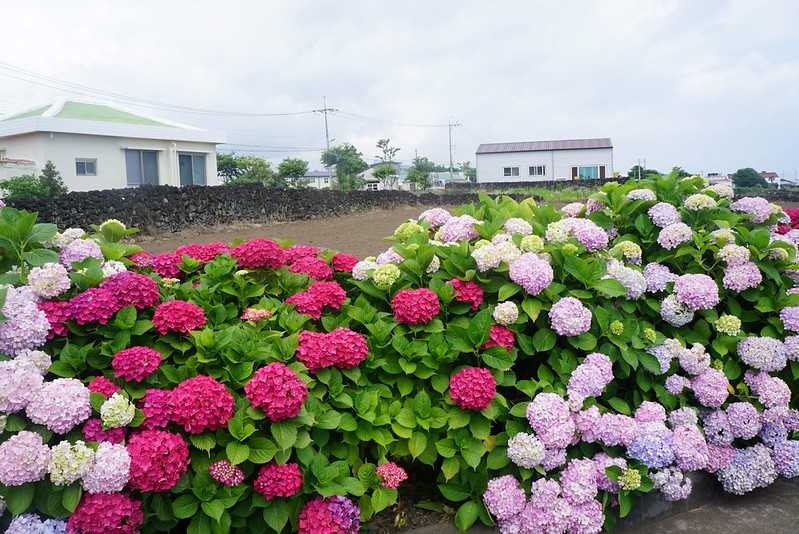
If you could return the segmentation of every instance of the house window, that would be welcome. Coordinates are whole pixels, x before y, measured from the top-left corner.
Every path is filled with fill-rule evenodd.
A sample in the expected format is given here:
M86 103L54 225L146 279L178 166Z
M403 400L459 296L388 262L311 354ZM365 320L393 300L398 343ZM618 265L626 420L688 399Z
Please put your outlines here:
M4 150L0 150L0 161L5 160L7 159L6 152L6 150L2 149Z
M519 176L519 167L505 167L504 166L503 171L504 176L508 177L513 176Z
M378 191L378 189L379 183L375 182L371 182L366 184L366 190L369 191Z
M97 176L97 159L76 158L76 176Z
M545 176L546 174L546 166L542 165L538 165L540 166L530 166L529 169L529 176Z
M205 154L193 153L178 153L178 157L180 180L180 186L197 185L206 185L205 160Z
M133 187L137 187L143 185L158 185L159 181L158 166L158 151L148 150L125 149L125 154L127 181L128 186Z

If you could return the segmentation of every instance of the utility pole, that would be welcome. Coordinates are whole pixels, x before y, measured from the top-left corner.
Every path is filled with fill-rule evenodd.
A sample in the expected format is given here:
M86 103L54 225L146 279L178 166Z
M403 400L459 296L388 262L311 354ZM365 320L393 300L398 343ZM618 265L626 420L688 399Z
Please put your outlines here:
M313 111L324 115L325 134L326 142L326 150L330 150L330 139L328 125L328 112L332 113L340 110L336 108L328 108L326 101L326 96L323 96L323 108L319 109L314 109ZM326 166L328 177L328 183L332 185L332 178L331 173L330 166Z
M452 149L452 131L453 127L458 127L462 125L461 123L457 122L454 123L450 120L448 124L449 144L449 180L452 181L453 162Z

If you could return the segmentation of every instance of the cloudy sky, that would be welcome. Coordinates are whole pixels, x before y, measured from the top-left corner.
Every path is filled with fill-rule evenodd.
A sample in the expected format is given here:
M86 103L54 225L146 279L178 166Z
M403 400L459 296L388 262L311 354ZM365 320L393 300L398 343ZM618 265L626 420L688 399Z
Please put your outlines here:
M74 2L29 0L3 3L0 37L0 111L9 112L74 92L105 96L114 92L127 105L148 113L226 132L228 140L277 162L287 155L305 157L315 169L325 137L321 115L309 113L275 117L180 112L160 104L209 110L258 114L303 112L322 107L322 96L339 111L330 116L330 132L337 142L353 142L369 159L376 154L375 141L389 136L407 161L417 152L442 162L448 159L447 128L438 126L452 120L464 125L454 129L454 160L473 160L479 142L612 137L617 169L627 169L640 158L661 171L677 164L694 171L732 171L745 165L792 175L799 171L799 33L799 1L619 0L543 2L427 1L381 2L315 1L88 1Z

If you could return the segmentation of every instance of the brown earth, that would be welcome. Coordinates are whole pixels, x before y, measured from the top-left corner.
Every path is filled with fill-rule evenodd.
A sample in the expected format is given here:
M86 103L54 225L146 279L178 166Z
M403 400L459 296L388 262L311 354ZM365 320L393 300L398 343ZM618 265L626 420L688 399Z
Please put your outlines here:
M207 242L220 241L228 243L238 239L244 240L260 237L275 239L290 239L299 244L308 244L340 251L362 257L378 254L390 246L383 239L391 235L395 228L401 223L418 216L425 208L408 206L389 210L377 210L338 217L281 223L245 224L235 224L218 227L204 228L196 228L175 233L152 237L143 235L136 242L151 253L159 253L173 250L180 245L193 242Z

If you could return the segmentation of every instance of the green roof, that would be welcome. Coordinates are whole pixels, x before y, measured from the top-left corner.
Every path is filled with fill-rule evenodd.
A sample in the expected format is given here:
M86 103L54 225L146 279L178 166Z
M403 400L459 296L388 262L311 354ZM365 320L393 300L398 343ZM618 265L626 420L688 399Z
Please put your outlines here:
M58 118L105 122L121 123L148 126L171 127L174 125L137 115L108 105L86 103L74 101L66 101L61 108L53 117ZM32 117L43 116L53 105L49 105L5 118L4 121Z

